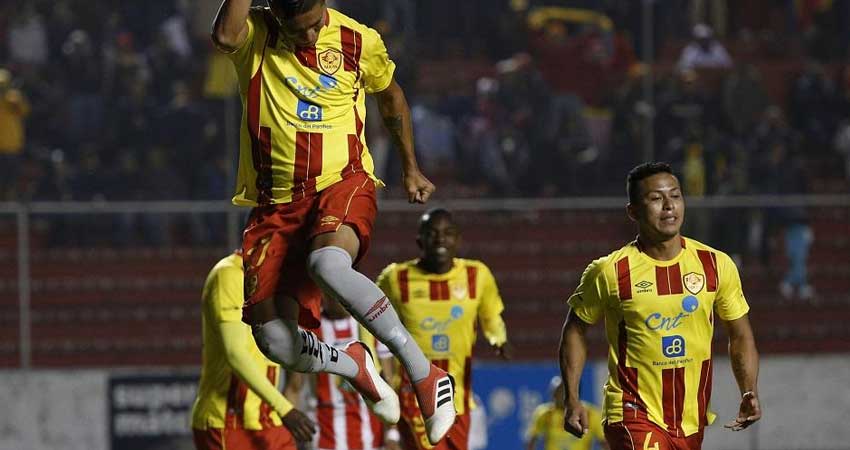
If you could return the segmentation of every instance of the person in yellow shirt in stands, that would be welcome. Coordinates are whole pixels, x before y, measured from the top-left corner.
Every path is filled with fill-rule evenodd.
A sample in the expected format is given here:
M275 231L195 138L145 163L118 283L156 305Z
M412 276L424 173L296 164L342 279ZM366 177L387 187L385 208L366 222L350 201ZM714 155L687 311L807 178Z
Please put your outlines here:
M249 326L242 322L243 288L243 264L241 252L237 251L219 261L210 272L204 285L202 298L203 360L198 392L192 413L192 426L195 445L198 450L296 450L295 440L305 442L310 440L315 431L314 423L286 399L277 388L281 366L265 358L255 343Z
M539 405L534 411L527 435L527 441L526 450L534 450L538 448L538 443L542 440L544 450L592 450L594 441L600 443L600 448L607 449L601 421L601 413L597 408L583 401L583 403L588 413L589 432L581 438L576 437L564 430L563 425L564 393L564 386L560 376L554 376L550 382L550 390L552 397L552 401Z
M29 103L23 94L12 86L12 75L8 70L0 68L0 200L13 199L12 190L17 174L17 165L25 144L25 118L30 114L30 107Z

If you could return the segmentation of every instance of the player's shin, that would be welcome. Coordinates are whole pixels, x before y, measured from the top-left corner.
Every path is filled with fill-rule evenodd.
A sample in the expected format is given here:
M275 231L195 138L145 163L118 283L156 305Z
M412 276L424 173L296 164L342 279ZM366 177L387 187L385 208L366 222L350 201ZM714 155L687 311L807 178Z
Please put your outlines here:
M355 376L358 372L358 367L356 362L344 352L323 342L312 332L299 328L296 322L291 320L275 319L259 325L254 325L252 329L256 343L261 350L267 357L288 369L300 372L328 372L347 377Z
M402 363L413 381L417 381L425 378L429 375L430 363L402 324L396 312L384 293L369 279L352 268L352 262L348 252L338 247L323 247L312 252L308 259L308 268L311 276L324 291L340 303L379 340L386 345Z

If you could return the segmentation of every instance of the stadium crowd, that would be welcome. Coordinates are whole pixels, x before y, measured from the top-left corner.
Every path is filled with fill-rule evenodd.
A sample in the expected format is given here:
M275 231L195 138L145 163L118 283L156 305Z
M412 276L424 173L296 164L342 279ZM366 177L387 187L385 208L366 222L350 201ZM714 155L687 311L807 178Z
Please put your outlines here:
M417 149L425 171L448 197L602 195L619 193L622 181L605 173L621 173L645 158L644 147L651 144L655 158L670 161L679 169L688 196L760 193L845 192L850 171L850 70L846 64L850 29L850 0L763 0L746 2L683 0L653 3L652 46L643 40L641 3L623 0L496 1L329 0L329 4L381 31L398 66L396 77L411 99ZM231 196L230 174L237 139L226 131L236 129L240 114L230 62L211 50L209 24L218 2L210 0L127 2L60 0L0 4L0 199L16 201L225 199ZM396 197L400 170L374 111L366 128L379 175L391 186L382 195ZM648 66L642 62L648 47L653 47L652 101L646 102ZM166 233L160 220L149 219L147 237L156 241ZM797 221L796 212L783 211L777 221ZM118 229L140 225L124 220Z

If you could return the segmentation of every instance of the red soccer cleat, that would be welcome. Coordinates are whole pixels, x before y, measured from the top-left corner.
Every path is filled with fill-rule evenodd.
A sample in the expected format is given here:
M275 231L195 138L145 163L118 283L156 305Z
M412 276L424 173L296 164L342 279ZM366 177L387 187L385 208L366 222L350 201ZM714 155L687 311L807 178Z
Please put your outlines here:
M385 382L376 369L371 352L365 344L359 341L353 341L346 346L343 351L353 358L359 369L358 374L353 378L348 379L349 383L361 394L370 410L380 419L387 423L393 424L397 423L400 417L400 411L399 398L393 389Z
M432 364L428 377L413 384L422 415L425 421L425 425L429 441L432 445L436 445L446 434L455 422L456 416L456 410L454 404L455 382L452 376L445 371Z

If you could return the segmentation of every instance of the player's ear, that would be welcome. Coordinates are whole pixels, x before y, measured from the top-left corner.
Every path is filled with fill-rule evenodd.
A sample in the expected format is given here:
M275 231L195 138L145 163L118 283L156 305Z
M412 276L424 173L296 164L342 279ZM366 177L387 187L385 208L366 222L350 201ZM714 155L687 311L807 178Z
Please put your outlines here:
M639 213L637 206L633 204L631 202L626 205L626 211L628 216L633 222L637 222L638 221Z
M424 243L423 245L421 234L418 234L416 238L417 247L421 250L424 250Z

